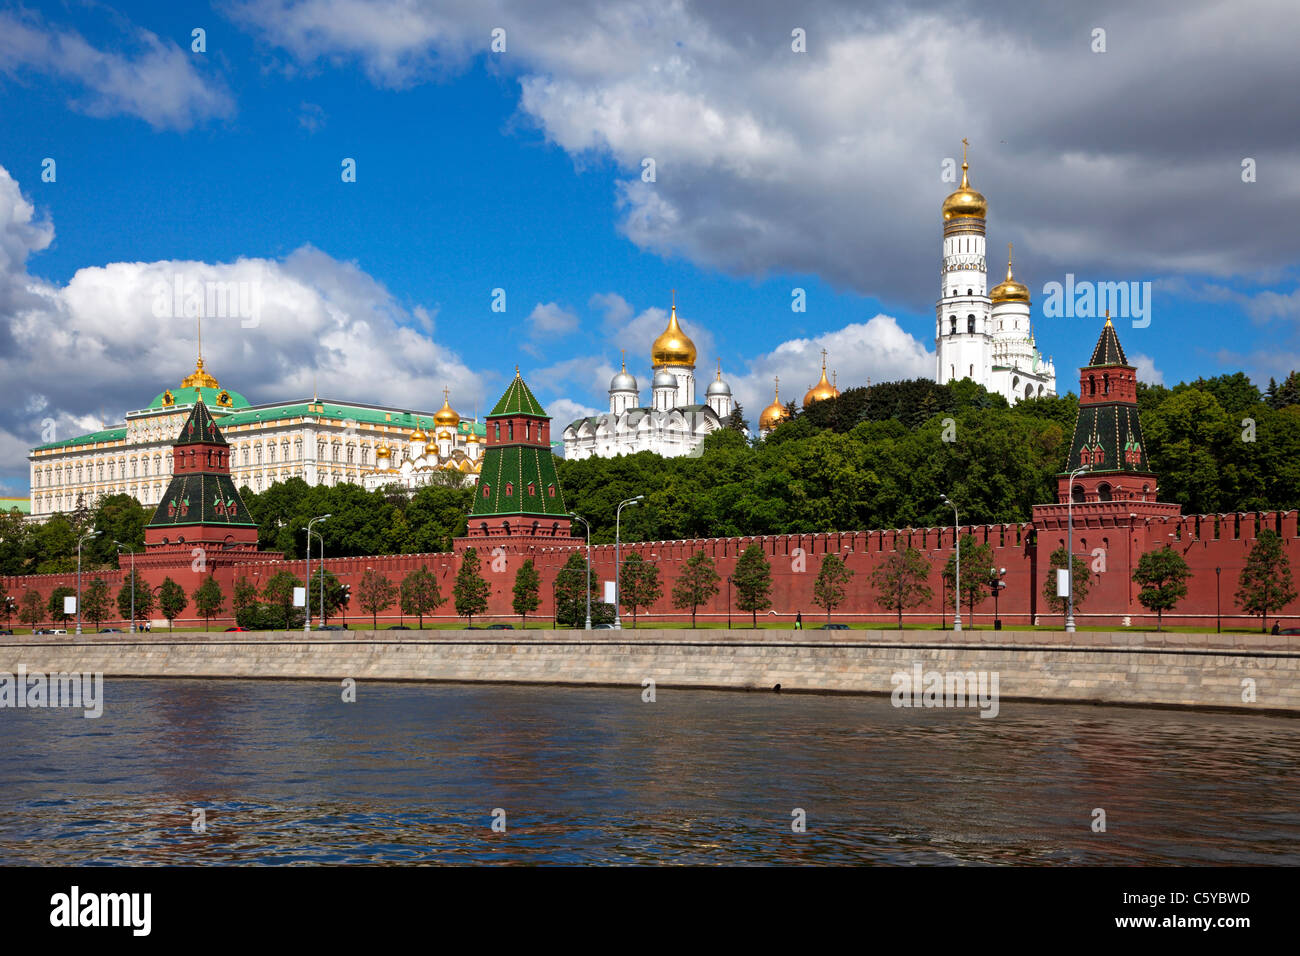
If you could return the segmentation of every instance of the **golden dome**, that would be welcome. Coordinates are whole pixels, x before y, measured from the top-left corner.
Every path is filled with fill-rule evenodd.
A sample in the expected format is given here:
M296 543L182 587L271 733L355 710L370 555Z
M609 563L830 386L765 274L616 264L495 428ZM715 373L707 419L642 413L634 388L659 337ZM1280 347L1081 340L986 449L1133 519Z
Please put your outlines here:
M652 365L656 368L668 365L694 367L697 356L697 351L694 343L682 330L677 320L674 301L671 310L668 326L655 340L652 346Z
M823 359L820 380L805 394L803 402L804 408L817 401L833 398L838 398L840 394L839 390L828 380L826 366L826 352L823 348L822 353Z
M195 371L182 380L180 387L185 388L207 388L216 389L220 387L218 381L204 370L204 363L201 356L197 359Z
M482 440L472 429L468 434L466 439L467 443L474 444L481 443Z
M449 404L448 389L444 387L444 403L441 409L436 412L434 418L435 425L440 427L444 426L454 428L460 423L460 417L457 412L452 409Z
M963 175L960 187L946 198L942 206L942 214L945 221L958 217L966 217L985 218L987 211L987 201L982 194L970 187L968 176L968 163L966 159L966 140L963 138Z
M389 447L380 445L376 451L376 459L387 459L391 457L391 452Z
M437 439L440 441L454 441L452 432L445 429L437 433Z
M414 442L423 442L428 439L428 435L424 432L419 418L417 418L417 428L409 435L408 440Z
M1012 301L1030 303L1030 295L1027 287L1013 278L1011 259L1011 243L1008 247L1008 262L1006 279L991 290L990 294L991 300L995 303Z
M779 378L775 383L775 390L774 401L761 412L759 419L759 425L761 432L774 428L784 420L789 419L789 410L779 401Z
M436 442L430 441L425 444L423 451L426 456L437 457L439 451Z

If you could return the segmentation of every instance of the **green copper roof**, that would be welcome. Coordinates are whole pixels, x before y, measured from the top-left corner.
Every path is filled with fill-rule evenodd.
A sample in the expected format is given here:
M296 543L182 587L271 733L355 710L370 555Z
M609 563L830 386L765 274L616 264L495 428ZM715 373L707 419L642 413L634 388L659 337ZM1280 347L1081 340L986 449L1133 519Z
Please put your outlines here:
M191 473L182 475L174 475L148 527L164 527L198 525L256 527L256 523L246 509L229 475L222 473Z
M428 432L434 429L433 413L399 411L379 408L356 406L324 401L254 407L220 416L218 420L221 428L311 416L354 421L360 424L386 425L413 430L418 426ZM462 435L473 433L481 437L486 437L486 423L462 420L457 427L457 432Z
M155 397L148 407L154 409L179 405L189 405L201 400L214 408L223 409L248 408L250 404L243 395L232 390L220 388L194 387L179 388L166 390Z
M126 427L119 427L95 432L62 441L43 444L35 447L33 451L80 446L119 441L126 439Z
M200 400L193 407L175 443L179 445L190 444L207 444L228 445L208 410L206 404Z
M1127 360L1114 328L1108 317L1087 367L1091 367L1115 365L1128 366Z
M516 375L501 398L491 412L488 417L521 414L543 417L547 417L545 410L535 398L516 370Z
M0 513L8 513L16 509L20 514L30 515L31 511L31 505L30 498L4 497L0 497Z

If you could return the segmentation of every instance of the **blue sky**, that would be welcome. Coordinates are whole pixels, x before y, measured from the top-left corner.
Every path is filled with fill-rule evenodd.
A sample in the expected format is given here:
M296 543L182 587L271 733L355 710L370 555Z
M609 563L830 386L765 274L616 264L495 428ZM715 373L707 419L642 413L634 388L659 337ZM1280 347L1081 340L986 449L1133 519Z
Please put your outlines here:
M232 275L241 259L262 266L266 312L255 329L209 319L203 338L210 371L255 402L302 396L314 379L325 396L433 409L447 384L462 415L493 401L517 363L559 419L601 406L622 346L639 377L674 287L683 324L701 347L701 372L717 357L753 420L777 373L793 398L814 382L824 346L843 386L931 373L944 162L970 137L973 184L989 197L990 284L998 280L1007 240L1016 241L1017 275L1032 289L1038 346L1055 357L1060 391L1071 389L1101 322L1043 317L1043 283L1076 278L1153 283L1152 325L1119 333L1146 379L1167 382L1244 369L1262 384L1300 363L1294 229L1300 198L1300 160L1276 110L1297 84L1295 60L1274 37L1298 20L1289 5L1260 3L1234 23L1243 42L1230 48L1184 22L1213 25L1213 6L1155 4L1142 14L1096 12L1111 27L1108 53L1088 49L1089 18L1057 21L1016 3L1017 31L943 4L910 12L816 3L800 17L810 36L803 60L789 49L791 17L766 4L684 4L660 14L636 4L486 2L442 9L310 0L223 4L0 6L0 212L11 225L0 243L6 410L0 418L0 490L26 492L26 452L49 419L66 435L118 420L193 368L192 322L148 314L148 285L165 273ZM985 30L992 59L951 76L949 55L967 29ZM1273 86L1272 100L1225 111L1259 81ZM1213 92L1197 119L1184 106L1200 82ZM494 24L507 24L507 53L485 50ZM657 183L640 182L641 156L656 157ZM1258 182L1241 183L1241 158L1257 159ZM206 53L190 51L192 27L206 28ZM790 311L792 288L807 289L807 312ZM340 181L342 158L357 160L357 182ZM496 287L507 290L506 314L489 310ZM41 182L44 158L57 161L56 182Z

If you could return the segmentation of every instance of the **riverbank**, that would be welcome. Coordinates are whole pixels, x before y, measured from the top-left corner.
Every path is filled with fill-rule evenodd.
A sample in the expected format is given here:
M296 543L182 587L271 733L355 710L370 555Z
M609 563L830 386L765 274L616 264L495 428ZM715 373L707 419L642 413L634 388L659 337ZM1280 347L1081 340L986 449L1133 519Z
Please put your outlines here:
M1294 638L1281 635L1228 635L1132 632L929 632L690 631L649 629L636 631L430 632L410 635L379 631L304 633L269 632L5 637L0 643L0 672L100 672L109 677L305 679L640 686L652 679L657 687L890 695L901 673L997 674L999 699L1221 709L1300 714L1300 647Z

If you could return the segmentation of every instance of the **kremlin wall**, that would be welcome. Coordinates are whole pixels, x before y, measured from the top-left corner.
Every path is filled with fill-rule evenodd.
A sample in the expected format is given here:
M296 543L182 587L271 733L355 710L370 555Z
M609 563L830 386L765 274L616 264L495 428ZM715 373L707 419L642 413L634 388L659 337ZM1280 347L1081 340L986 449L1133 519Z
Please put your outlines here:
M1021 524L963 525L960 531L991 547L995 567L1007 569L997 609L1005 628L1064 625L1042 598L1051 553L1066 544L1067 522L1072 513L1074 553L1091 563L1090 591L1074 610L1078 627L1153 630L1156 617L1140 605L1132 574L1142 553L1168 545L1181 551L1193 572L1188 594L1163 622L1214 630L1220 611L1225 628L1259 626L1237 609L1233 598L1248 552L1263 529L1279 533L1293 570L1300 569L1300 515L1295 511L1183 516L1179 504L1156 501L1157 476L1146 462L1136 402L1136 378L1108 318L1091 358L1080 372L1080 408L1067 469L1061 475L1057 502L1034 506L1032 521ZM572 532L550 449L550 419L517 373L488 419L481 474L466 532L451 553L325 559L326 567L355 592L369 568L397 583L410 571L425 565L436 575L447 602L429 621L454 625L453 583L466 548L475 547L491 590L488 612L474 623L519 623L511 608L515 571L530 557L541 574L540 605L532 620L552 617L554 578L570 556L586 547ZM940 575L955 546L952 526L774 536L623 543L622 558L636 552L659 569L664 597L638 619L645 626L691 619L671 605L672 588L686 560L699 551L714 559L720 592L696 614L700 624L749 627L749 615L728 607L727 579L743 550L757 544L771 563L773 586L765 623L789 628L800 611L807 627L816 627L826 616L812 601L814 581L826 554L837 553L853 573L844 603L833 611L832 621L892 626L897 616L879 605L869 579L873 570L894 551L915 547L932 565L932 601L903 613L906 624L952 626L952 595L943 595ZM281 569L306 580L307 562L256 550L256 528L245 512L229 475L229 449L203 403L198 402L175 444L172 482L146 532L146 552L135 557L137 572L153 587L169 575L191 595L205 574L215 577L229 600L240 577L261 585ZM16 601L33 588L45 598L59 585L76 586L75 573L4 578L3 584ZM590 559L597 582L614 580L615 548L593 545ZM964 627L991 627L995 606L991 595L976 607L973 622L963 607ZM103 578L117 595L130 559L124 554L120 571L82 576ZM354 628L370 627L354 602L346 616ZM1284 626L1296 626L1300 601L1280 614ZM176 622L183 627L199 624L192 607ZM396 606L380 616L381 624L399 621ZM213 622L224 629L233 615Z

